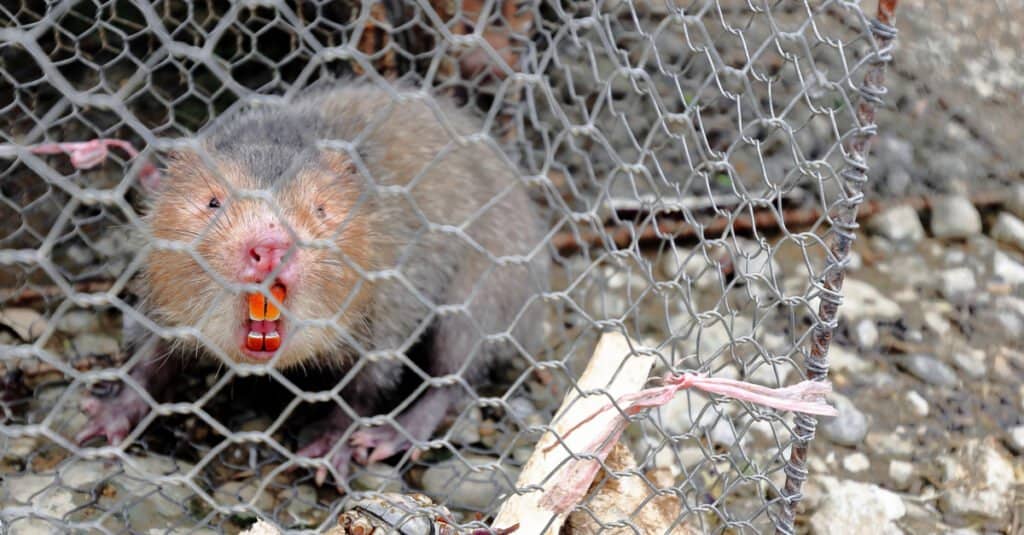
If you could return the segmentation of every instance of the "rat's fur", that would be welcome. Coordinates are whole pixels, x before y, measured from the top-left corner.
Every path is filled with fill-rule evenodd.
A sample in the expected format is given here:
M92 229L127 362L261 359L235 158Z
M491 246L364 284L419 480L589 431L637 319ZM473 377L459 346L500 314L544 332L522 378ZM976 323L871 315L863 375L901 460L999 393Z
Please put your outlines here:
M447 102L406 90L387 91L362 84L316 90L290 103L245 111L200 138L201 151L175 156L146 218L151 235L161 241L146 262L141 284L146 311L160 325L197 327L200 348L239 362L247 360L232 337L244 312L240 293L246 288L233 278L232 256L248 232L280 222L298 243L285 260L301 267L298 282L290 286L284 304L285 342L272 363L282 368L315 366L342 376L361 355L371 354L341 395L360 415L374 414L393 405L398 383L412 372L404 357L415 346L421 349L413 360L429 376L459 375L458 383L469 387L494 363L518 353L535 354L540 344L539 296L547 281L548 260L540 222L515 169L483 133L479 123ZM424 439L433 431L458 389L446 386L420 398L426 407L410 422L413 438ZM132 374L153 391L162 386L141 365ZM159 245L167 242L193 245L191 252ZM221 208L211 211L207 205L211 197L224 201ZM346 418L338 416L331 425L344 425ZM110 432L101 428L87 437Z

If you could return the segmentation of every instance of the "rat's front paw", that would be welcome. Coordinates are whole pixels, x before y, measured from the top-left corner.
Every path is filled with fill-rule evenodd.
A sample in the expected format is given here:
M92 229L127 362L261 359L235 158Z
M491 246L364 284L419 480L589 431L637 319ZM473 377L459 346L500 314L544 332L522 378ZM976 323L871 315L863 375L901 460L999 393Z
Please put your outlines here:
M311 458L318 458L329 454L341 440L345 430L332 429L325 432L317 438L296 452L296 455ZM341 444L330 457L329 464L333 469L339 491L343 491L343 485L347 479L349 471L349 464L352 458L352 449L346 444ZM328 467L319 466L315 475L315 482L318 486L324 483L328 474Z
M353 449L353 456L358 463L366 465L386 459L409 448L412 444L406 437L390 425L386 425L364 429L354 432L349 442Z
M149 412L150 408L143 398L131 388L126 388L122 387L117 394L106 397L87 396L80 403L81 410L90 417L86 425L75 437L75 442L81 445L96 437L104 437L110 445L115 445L121 442L131 431L136 424Z

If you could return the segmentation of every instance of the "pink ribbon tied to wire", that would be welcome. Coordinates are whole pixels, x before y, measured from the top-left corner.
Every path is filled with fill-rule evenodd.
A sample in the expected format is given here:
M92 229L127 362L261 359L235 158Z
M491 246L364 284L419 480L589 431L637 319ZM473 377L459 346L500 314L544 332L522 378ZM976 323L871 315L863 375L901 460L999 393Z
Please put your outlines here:
M585 496L603 461L617 442L629 423L628 417L647 409L665 405L675 397L679 391L692 388L780 410L823 416L836 416L839 412L825 401L825 395L831 392L831 383L824 381L805 380L787 387L771 388L732 379L708 377L704 374L686 373L679 375L670 375L665 378L662 386L625 394L616 399L615 404L609 403L600 408L571 427L562 435L563 439L591 420L608 411L615 411L615 418L593 434L597 437L583 449L588 459L576 455L569 461L561 478L541 498L540 505L559 514L567 512ZM542 451L549 452L561 443L555 442Z
M132 159L139 157L139 151L130 143L123 140L102 138L86 141L50 143L39 144L29 147L30 153L47 155L56 154L65 154L69 156L70 163L75 169L84 170L93 168L103 163L109 156L111 147L117 148L123 151ZM151 163L146 161L140 171L139 177L145 187L153 187L159 182L159 170Z

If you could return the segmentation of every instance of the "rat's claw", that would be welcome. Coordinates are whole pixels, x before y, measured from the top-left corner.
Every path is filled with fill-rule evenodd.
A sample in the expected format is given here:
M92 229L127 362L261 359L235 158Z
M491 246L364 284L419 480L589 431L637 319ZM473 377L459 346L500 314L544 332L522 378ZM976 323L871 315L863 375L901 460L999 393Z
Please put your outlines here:
M353 448L353 456L358 463L366 465L386 459L411 447L411 442L391 426L382 426L356 431L348 441Z
M124 389L118 396L102 399L91 396L83 398L79 406L82 411L91 418L86 425L74 438L75 442L80 446L97 437L105 437L108 444L114 445L118 444L126 438L135 424L149 411L149 407L141 397L130 389Z
M337 431L329 431L297 451L295 455L310 458L319 458L330 453L333 448L339 441L342 433ZM352 457L352 449L345 445L330 457L330 464L333 469L339 491L343 491L343 483L348 480L349 464ZM313 479L317 486L321 486L326 481L329 469L323 466L319 466Z

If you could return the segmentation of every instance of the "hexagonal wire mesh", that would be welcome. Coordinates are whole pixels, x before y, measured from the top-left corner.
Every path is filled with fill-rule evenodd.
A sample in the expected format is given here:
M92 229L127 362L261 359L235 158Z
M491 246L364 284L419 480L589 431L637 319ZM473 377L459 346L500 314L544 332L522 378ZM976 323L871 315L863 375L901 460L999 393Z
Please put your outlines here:
M657 355L656 372L699 371L776 387L823 374L847 240L864 178L864 162L891 32L853 1L515 2L98 2L10 3L1 8L2 178L0 185L0 302L4 388L2 520L10 528L144 533L154 529L237 531L260 517L286 529L327 529L346 503L335 484L360 497L419 490L454 512L449 521L485 527L605 329L630 335L637 354ZM686 391L671 404L639 415L623 437L636 467L605 473L567 522L581 533L613 526L631 531L712 532L792 531L793 519L784 498L798 495L805 441L813 436L814 420ZM89 154L44 154L46 143L118 138L145 149L139 157L89 161ZM646 485L639 503L614 509L594 496L627 473ZM640 524L647 502L667 510L671 522L657 528ZM75 434L89 427L116 442L75 444ZM318 436L343 460L326 463Z

